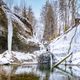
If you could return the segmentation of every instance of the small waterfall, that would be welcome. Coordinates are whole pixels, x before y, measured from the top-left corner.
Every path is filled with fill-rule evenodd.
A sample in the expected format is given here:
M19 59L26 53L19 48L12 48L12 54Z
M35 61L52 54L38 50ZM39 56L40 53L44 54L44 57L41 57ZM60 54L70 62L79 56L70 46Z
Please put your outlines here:
M3 10L6 15L8 23L8 52L11 53L12 45L12 44L13 30L12 21L16 21L20 26L22 29L24 34L28 33L26 32L31 32L31 29L25 26L25 24L20 20L21 19L25 19L22 17L21 16L19 20L19 18L13 13L8 9L6 5L5 4L2 8ZM26 21L29 23L27 19Z
M12 22L11 15L11 11L10 10L5 3L1 0L3 4L1 5L4 12L7 18L8 26L7 24L8 28L8 52L11 53L12 46L12 42L13 30Z
M52 55L50 55L50 67L52 70L53 60Z
M12 42L13 30L12 21L9 13L7 13L8 25L8 52L11 53L12 46Z

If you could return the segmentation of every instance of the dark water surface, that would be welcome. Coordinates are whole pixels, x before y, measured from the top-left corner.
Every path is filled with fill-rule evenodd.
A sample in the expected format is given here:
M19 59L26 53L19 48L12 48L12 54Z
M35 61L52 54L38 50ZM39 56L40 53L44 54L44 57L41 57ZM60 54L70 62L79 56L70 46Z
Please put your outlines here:
M9 65L8 66L6 65L4 66L0 66L0 80L80 80L80 70L79 66L71 66L67 65L69 66L60 65L59 67L52 69L51 70L49 65L21 65L23 66Z

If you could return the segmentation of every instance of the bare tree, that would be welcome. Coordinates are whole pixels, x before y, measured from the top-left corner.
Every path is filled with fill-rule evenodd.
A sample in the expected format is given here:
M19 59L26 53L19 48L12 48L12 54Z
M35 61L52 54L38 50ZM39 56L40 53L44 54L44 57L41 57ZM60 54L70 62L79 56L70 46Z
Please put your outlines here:
M59 18L60 22L59 26L60 24L59 29L59 35L62 31L64 33L66 30L70 28L70 26L73 26L75 22L76 8L76 0L59 0Z
M43 36L45 40L49 40L48 41L54 38L55 36L55 21L54 12L52 4L48 1L46 1L46 3L42 9L41 18L43 24L45 28L44 32L44 36Z

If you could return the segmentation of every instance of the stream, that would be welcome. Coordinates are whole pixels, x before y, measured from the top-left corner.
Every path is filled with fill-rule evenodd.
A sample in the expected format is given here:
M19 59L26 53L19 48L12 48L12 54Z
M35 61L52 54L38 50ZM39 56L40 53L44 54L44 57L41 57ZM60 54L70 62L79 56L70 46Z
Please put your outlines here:
M58 67L51 70L50 66L47 64L39 64L37 65L19 65L21 66L13 65L6 65L0 66L0 80L80 80L80 73L79 66L74 66L70 65L64 66L66 65L61 65Z

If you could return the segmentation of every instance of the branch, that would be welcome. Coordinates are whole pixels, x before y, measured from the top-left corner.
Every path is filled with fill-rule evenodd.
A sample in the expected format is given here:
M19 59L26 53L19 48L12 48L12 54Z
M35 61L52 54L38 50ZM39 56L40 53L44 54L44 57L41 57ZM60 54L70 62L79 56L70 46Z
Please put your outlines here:
M71 52L70 54L71 44L72 42L75 35L76 35L77 28L77 26L74 34L70 42L70 46L68 50L68 56L67 54L64 58L54 65L53 64L53 68L56 67L63 62L73 54Z

